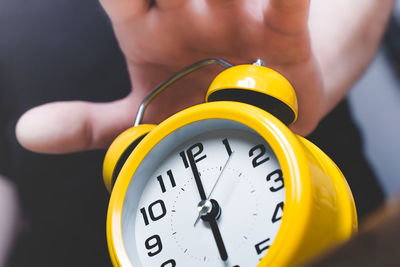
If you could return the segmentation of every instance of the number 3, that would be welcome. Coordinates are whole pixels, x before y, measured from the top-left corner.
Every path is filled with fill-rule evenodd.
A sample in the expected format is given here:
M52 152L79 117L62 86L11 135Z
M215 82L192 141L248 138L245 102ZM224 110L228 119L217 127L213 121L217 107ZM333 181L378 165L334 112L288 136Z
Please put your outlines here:
M284 184L282 172L280 169L278 169L274 171L267 175L266 180L269 182L272 178L275 183L280 183L280 185L278 187L274 187L272 186L269 188L271 192L276 192L284 188ZM275 178L272 177L275 176Z

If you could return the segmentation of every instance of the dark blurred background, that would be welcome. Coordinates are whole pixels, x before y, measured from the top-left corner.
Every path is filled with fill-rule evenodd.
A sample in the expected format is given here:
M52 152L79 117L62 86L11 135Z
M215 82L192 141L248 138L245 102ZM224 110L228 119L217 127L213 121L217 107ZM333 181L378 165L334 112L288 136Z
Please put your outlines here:
M73 100L108 101L122 97L130 91L130 86L122 55L117 44L107 17L96 0L75 0L61 1L39 0L0 0L0 173L15 183L20 201L21 215L18 238L13 248L8 266L110 266L105 237L105 224L108 195L102 181L101 170L104 151L99 151L66 155L43 155L29 152L20 147L15 139L14 128L18 117L29 108L52 101Z
M6 266L110 266L105 235L105 224L108 195L102 182L101 169L105 150L65 155L43 155L29 152L20 147L15 139L14 130L17 119L27 110L35 106L52 101L67 100L109 101L123 97L131 90L123 57L118 47L109 21L96 0L75 0L61 1L39 0L1 0L0 5L0 171L15 187L20 206L16 237ZM351 94L349 108L348 101L342 102L336 110L323 121L318 129L310 138L334 159L349 180L355 197L360 218L364 217L381 203L383 196L378 184L383 184L387 193L392 194L400 188L400 168L397 162L400 143L398 136L400 111L400 90L392 67L384 54L380 53L373 65ZM378 174L378 183L362 156L362 139L356 128L357 123L362 128L368 156ZM356 120L356 124L352 121L351 110Z

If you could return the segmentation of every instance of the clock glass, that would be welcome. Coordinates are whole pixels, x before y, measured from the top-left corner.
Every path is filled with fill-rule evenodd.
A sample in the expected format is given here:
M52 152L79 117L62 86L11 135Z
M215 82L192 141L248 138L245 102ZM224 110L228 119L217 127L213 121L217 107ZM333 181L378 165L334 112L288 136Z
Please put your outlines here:
M280 227L284 210L285 194L284 182L280 165L268 142L252 129L238 122L222 119L209 119L191 123L167 135L148 153L140 164L132 178L126 193L122 211L122 234L125 250L133 266L256 266L268 252L276 237Z

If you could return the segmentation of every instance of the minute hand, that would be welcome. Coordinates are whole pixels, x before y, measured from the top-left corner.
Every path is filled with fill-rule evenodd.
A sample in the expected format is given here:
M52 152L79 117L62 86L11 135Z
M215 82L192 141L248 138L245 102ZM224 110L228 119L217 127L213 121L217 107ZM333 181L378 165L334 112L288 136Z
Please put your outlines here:
M193 156L193 154L191 149L190 147L187 151L188 158L191 169L193 173L194 178L196 183L197 188L199 192L201 200L206 200L207 198L205 193L204 188L202 184L195 160Z
M209 222L214 238L216 242L217 246L220 256L223 261L226 261L228 257L226 249L222 239L221 234L218 227L215 216L214 216L210 214L208 215L206 220ZM191 148L190 147L187 151L188 158L195 180L200 196L201 200L207 200L207 198L200 177Z

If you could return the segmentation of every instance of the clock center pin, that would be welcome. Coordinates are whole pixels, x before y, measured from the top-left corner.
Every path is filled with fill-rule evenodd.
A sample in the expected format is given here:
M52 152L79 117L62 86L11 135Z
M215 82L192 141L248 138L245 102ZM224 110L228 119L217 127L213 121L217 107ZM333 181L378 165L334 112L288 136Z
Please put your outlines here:
M207 199L205 200L200 201L197 207L198 209L199 215L202 216L206 215L211 212L212 208L212 204L210 200Z
M213 199L207 199L199 202L198 207L198 211L201 219L205 220L203 221L207 221L211 218L219 219L219 218L221 214L221 209L217 201Z

